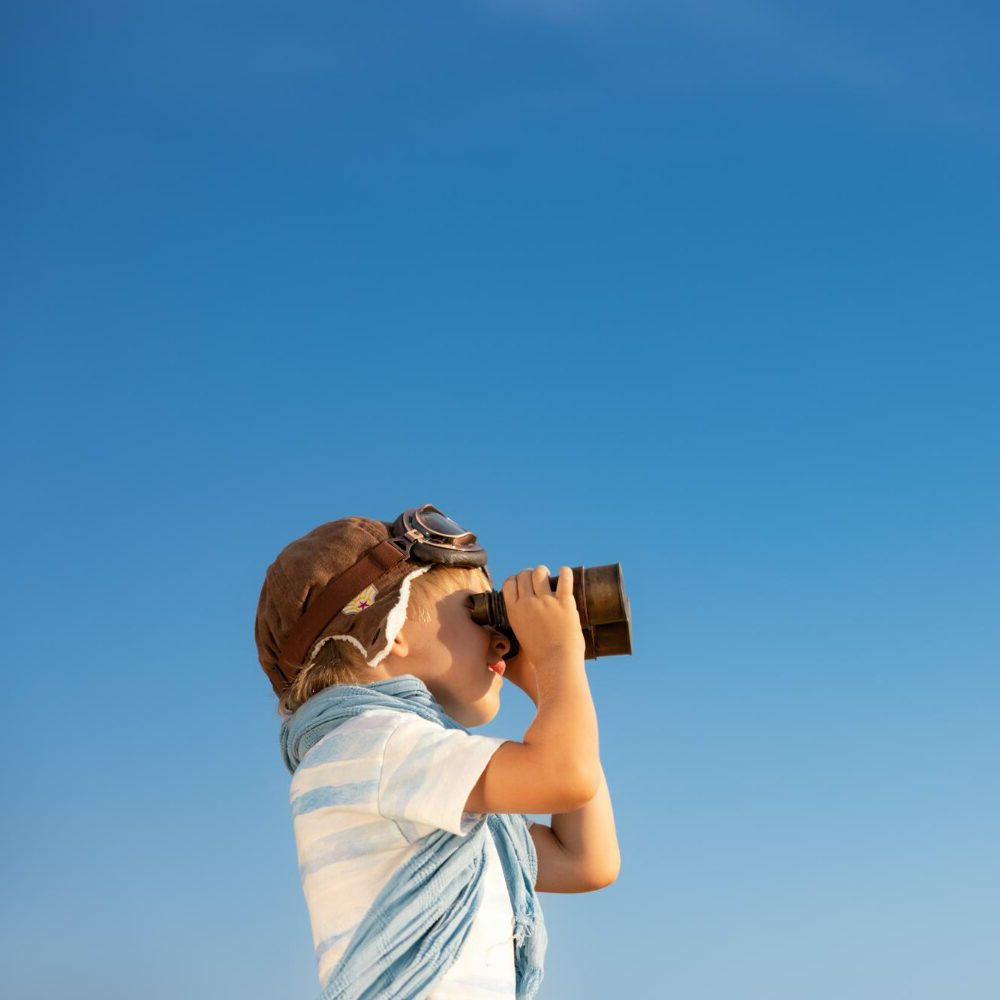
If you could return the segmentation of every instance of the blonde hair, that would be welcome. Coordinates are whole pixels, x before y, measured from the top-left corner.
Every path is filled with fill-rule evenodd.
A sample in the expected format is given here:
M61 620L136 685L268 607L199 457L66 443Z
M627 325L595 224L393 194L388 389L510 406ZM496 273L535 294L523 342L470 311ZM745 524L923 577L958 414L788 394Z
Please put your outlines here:
M359 649L352 643L341 641L330 641L322 644L310 664L297 674L292 683L278 698L278 713L284 717L290 716L313 695L330 686L349 684L364 685L372 683L372 669ZM485 572L478 567L455 567L435 564L425 573L412 577L406 617L426 622L432 620L431 609L440 598L463 588L478 591L491 588Z

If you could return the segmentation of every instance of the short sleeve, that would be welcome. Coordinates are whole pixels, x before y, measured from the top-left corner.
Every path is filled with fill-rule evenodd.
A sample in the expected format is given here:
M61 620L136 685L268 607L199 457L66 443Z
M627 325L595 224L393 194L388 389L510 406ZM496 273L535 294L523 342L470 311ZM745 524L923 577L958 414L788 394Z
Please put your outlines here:
M463 812L468 796L492 756L507 739L469 733L462 729L443 728L436 723L408 713L391 734L386 742L378 792L380 814L403 825L412 824L440 829L463 836L483 815Z

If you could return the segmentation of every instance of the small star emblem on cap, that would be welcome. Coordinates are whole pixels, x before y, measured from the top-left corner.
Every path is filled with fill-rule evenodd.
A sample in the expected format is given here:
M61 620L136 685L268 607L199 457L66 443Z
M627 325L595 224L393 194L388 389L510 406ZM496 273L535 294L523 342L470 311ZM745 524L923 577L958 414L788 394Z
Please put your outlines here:
M374 585L370 585L357 595L342 609L342 613L349 614L357 614L369 607L373 605L377 594L377 590Z

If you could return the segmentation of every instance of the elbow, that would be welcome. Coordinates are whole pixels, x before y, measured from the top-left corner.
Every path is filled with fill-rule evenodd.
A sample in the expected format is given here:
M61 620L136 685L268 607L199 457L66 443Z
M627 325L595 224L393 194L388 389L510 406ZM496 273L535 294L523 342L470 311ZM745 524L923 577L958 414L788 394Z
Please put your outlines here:
M588 804L597 794L601 785L602 773L599 769L593 770L577 767L569 767L562 761L548 769L549 778L545 785L553 790L547 810L554 814L575 812Z
M616 859L614 867L603 869L592 874L587 881L587 891L597 891L607 887L614 883L617 879L620 871L620 859Z
M575 808L581 808L594 799L600 789L602 775L599 768L592 771L583 771L577 775L577 779L574 783L576 805Z
M617 879L619 875L621 866L621 857L616 847L612 865L605 874L606 876L605 886L614 883Z

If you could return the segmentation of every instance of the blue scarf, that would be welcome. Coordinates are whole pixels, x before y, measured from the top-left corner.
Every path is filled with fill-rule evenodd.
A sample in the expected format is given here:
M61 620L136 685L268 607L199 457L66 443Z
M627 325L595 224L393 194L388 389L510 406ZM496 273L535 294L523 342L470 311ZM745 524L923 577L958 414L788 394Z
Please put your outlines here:
M534 998L542 980L547 934L534 887L537 875L537 855L523 814L488 813L463 837L440 829L420 839L421 850L394 873L359 924L345 952L332 973L319 1000L419 1000L455 961L470 931L484 891L487 825L498 851L514 913L516 992L518 1000ZM365 685L335 685L322 689L305 702L281 727L280 746L286 767L293 775L303 757L323 736L350 718L375 707L410 712L446 727L469 731L446 715L423 681L413 675L403 675Z

